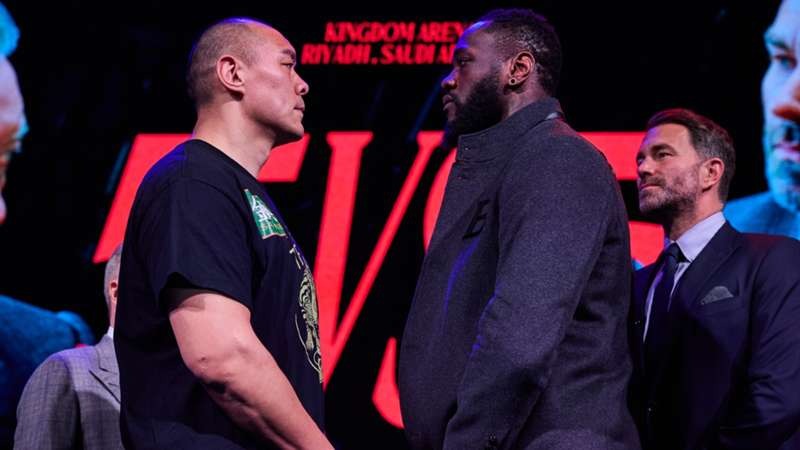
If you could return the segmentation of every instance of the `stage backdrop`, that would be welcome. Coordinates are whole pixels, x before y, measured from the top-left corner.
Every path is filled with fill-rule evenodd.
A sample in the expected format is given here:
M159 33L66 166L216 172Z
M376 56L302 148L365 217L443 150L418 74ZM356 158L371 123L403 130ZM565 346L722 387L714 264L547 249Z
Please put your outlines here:
M323 6L234 1L211 5L151 2L71 2L55 4L27 1L6 3L21 28L20 46L11 59L19 74L31 130L10 169L6 193L10 218L0 229L0 292L51 309L71 309L84 315L99 335L107 325L101 292L102 263L121 238L135 189L149 166L190 132L195 117L183 83L186 58L192 41L203 28L221 18L240 14L273 23L294 43L300 58L299 72L310 85L305 122L307 134L301 141L277 149L260 175L314 269L318 288L329 435L340 448L404 449L395 381L396 353L418 273L453 158L452 149L437 148L442 126L439 80L449 71L450 51L462 28L489 8L489 4L386 2L365 7L338 4ZM733 190L734 198L764 188L759 140L761 120L758 84L767 62L760 38L774 11L774 5L743 6L730 1L707 2L669 1L592 4L576 1L526 2L550 18L563 40L564 64L559 96L568 121L604 152L617 173L631 220L634 256L641 262L651 262L658 253L662 233L636 210L634 155L647 117L660 108L683 106L711 116L730 129L738 145L739 171Z

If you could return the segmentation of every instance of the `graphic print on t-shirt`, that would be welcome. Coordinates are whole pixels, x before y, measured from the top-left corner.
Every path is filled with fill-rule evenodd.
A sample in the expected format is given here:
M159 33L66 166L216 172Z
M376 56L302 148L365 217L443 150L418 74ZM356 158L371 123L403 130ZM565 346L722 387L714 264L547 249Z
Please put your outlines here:
M276 217L259 197L250 193L249 189L245 189L244 192L251 209L262 239L266 239L272 236L287 236L283 227Z
M312 275L305 260L300 254L294 242L293 247L290 252L294 256L298 269L303 271L303 277L299 291L299 300L300 312L295 314L295 323L299 338L301 343L305 349L309 364L318 372L320 384L323 382L322 374L321 355L318 326L318 312L316 290Z

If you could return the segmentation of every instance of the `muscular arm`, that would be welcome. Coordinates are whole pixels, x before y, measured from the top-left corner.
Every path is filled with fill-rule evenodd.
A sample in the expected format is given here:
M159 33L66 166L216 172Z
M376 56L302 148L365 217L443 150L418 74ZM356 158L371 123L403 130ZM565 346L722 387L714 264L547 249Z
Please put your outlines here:
M250 323L250 311L243 305L227 297L213 292L188 289L169 289L166 293L171 309L169 317L183 360L192 373L202 381L211 397L237 425L285 449L333 449L331 445L301 404L290 383L269 352L256 336Z

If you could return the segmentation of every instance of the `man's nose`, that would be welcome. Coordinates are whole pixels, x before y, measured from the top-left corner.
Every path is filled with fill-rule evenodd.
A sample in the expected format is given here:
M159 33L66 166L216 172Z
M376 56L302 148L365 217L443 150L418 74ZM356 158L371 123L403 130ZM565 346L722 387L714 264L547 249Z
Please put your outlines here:
M298 95L299 95L303 96L307 94L310 88L308 84L298 75L298 80L297 91Z
M781 87L779 91L772 109L773 114L784 119L800 123L800 66L796 66L793 72L785 84Z
M641 158L637 163L637 174L640 181L646 176L652 174L652 169L648 158Z
M446 91L454 89L456 85L455 71L451 71L449 74L442 79L441 84L442 89L446 90Z

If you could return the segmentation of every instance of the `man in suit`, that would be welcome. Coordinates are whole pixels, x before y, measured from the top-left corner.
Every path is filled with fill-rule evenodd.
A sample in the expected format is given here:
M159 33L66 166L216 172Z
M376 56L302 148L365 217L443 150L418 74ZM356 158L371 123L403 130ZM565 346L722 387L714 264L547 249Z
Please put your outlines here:
M735 165L734 146L727 132L714 122L686 109L660 111L649 120L646 134L637 154L639 203L640 210L662 224L667 237L666 248L659 260L636 273L629 334L635 363L629 398L645 449L757 449L800 448L796 432L800 426L800 294L800 242L784 237L740 233L727 223L722 211Z
M113 342L114 320L118 295L118 281L122 246L118 246L105 267L104 292L109 315L109 328L98 344L61 351L47 358L35 371L26 385L17 409L17 424L14 449L42 449L75 448L106 450L122 448L119 427L120 395L118 367Z
M567 125L554 95L560 68L560 46L554 29L544 18L528 10L497 10L490 12L466 30L455 47L452 71L442 82L447 120L445 143L458 142L456 161L449 177L440 214L422 269L402 341L398 384L406 434L413 449L618 449L639 448L636 430L624 399L631 368L625 326L629 303L631 268L627 218L617 182L602 154Z
M800 56L800 41L797 37L800 32L800 0L783 0L773 23L765 33L765 42L770 64L763 78L761 88L764 119L763 146L768 191L731 201L725 208L725 213L732 225L743 231L785 235L800 239L800 65L796 62Z

